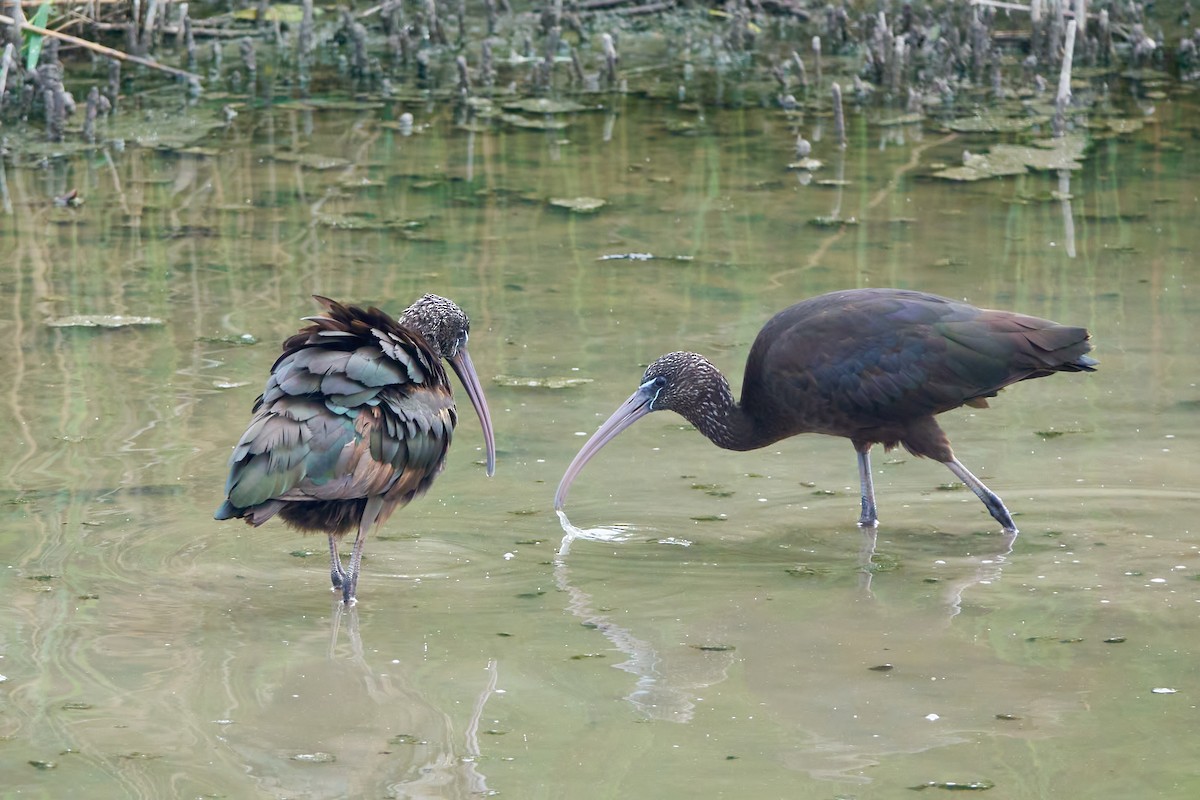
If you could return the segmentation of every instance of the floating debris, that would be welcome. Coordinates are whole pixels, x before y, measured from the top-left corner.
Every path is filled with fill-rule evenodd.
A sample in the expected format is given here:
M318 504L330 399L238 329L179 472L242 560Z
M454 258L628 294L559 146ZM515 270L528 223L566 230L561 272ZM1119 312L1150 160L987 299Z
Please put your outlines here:
M953 791L983 791L994 788L995 784L987 780L981 780L972 782L940 781L930 781L925 783L910 787L909 788L916 791L920 791L930 788L935 788Z
M655 259L654 255L650 253L627 253L623 254L609 254L603 255L597 258L598 261L618 260L647 261Z
M1137 119L1111 119L1106 121L1107 128L1113 132L1120 135L1131 134L1144 129L1144 121Z
M794 567L784 569L787 574L794 577L811 577L829 574L828 568L818 568L805 564L798 564Z
M702 121L673 119L667 119L664 124L666 130L669 134L677 136L697 136L701 131L706 129L706 125Z
M232 12L232 18L239 20L252 22L263 21L288 25L297 25L303 21L304 12L302 6L290 3L273 3L271 4L258 4L249 8L239 9ZM312 12L314 17L322 15L325 11L318 7L313 7Z
M1150 690L1155 694L1174 694L1178 692L1178 690L1173 688L1163 687L1157 687Z
M716 514L714 515L700 515L691 517L690 519L697 522L722 522L727 521L727 516L724 514Z
M377 101L363 101L332 99L304 99L286 101L275 105L275 109L326 111L343 112L372 111L385 108L387 104Z
M1005 713L999 713L995 715L995 719L1002 721L1018 721L1022 718L1013 714Z
M663 260L682 262L690 262L694 261L694 257L689 255L659 256L651 253L639 252L631 253L607 254L597 257L596 261L613 261L617 260L638 261Z
M824 165L824 162L818 159L806 157L787 165L787 170L801 170L811 172L821 169Z
M427 740L423 740L416 736L409 734L399 734L392 737L388 740L388 745L422 745L427 744Z
M165 324L164 320L158 318L145 316L107 315L71 315L47 320L45 324L50 327L66 328L75 327L92 327L115 328L143 326L160 326Z
M493 381L498 385L513 388L528 388L559 389L571 388L592 383L594 379L588 378L562 377L531 377L501 374L494 376Z
M1115 636L1103 640L1104 643L1112 644L1123 643L1127 641L1126 637L1122 636Z
M271 155L276 161L297 164L303 168L319 171L349 167L352 162L345 158L314 153L277 152Z
M1047 439L1055 438L1066 435L1083 433L1084 431L1077 429L1065 429L1061 430L1050 429L1046 430L1041 430L1033 432L1038 436Z
M57 763L52 761L36 760L29 760L28 764L39 770L49 770L57 768Z
M878 573L894 571L901 567L901 562L897 557L887 554L876 552L871 556L870 561L861 568L862 572L873 574Z
M868 668L870 671L883 672L888 672L894 669L893 665L889 663L879 664L881 665L872 666Z
M596 658L606 658L606 655L602 653L585 653L574 655L569 657L569 660L582 660Z
M224 344L240 346L253 345L259 342L258 338L249 333L245 333L240 335L229 335L210 337L198 337L198 341L207 343L218 344Z
M497 119L514 127L526 129L550 131L558 131L565 130L568 126L567 122L550 118L540 119L534 119L511 113L503 113L498 115Z
M573 113L582 111L603 110L599 107L589 107L570 100L554 100L538 97L531 97L503 103L502 107L507 110L530 113L557 114Z
M322 752L316 752L308 754L298 754L291 756L291 760L308 763L333 763L337 760L333 754Z
M1115 223L1124 224L1147 221L1151 216L1146 212L1130 211L1108 212L1085 211L1077 215L1077 218L1092 223Z
M725 644L691 644L691 648L706 652L728 652L736 650L736 646Z
M958 181L972 181L990 178L1025 174L1030 170L1079 170L1083 166L1079 162L1086 148L1086 142L1082 136L1072 135L1055 139L1034 141L1031 146L1000 144L991 147L986 154L965 153L962 166L950 167L933 173L934 177Z
M952 131L962 133L1008 133L1028 130L1038 123L1047 120L1030 117L1008 117L996 116L986 113L983 113L969 117L957 118L949 121L945 126Z
M845 218L829 216L820 216L809 219L809 224L819 228L836 228L846 226L855 226L859 224L857 219L853 218Z
M550 198L548 202L552 206L565 209L578 214L590 214L596 212L608 204L607 201L599 198L587 197L582 196L573 198Z

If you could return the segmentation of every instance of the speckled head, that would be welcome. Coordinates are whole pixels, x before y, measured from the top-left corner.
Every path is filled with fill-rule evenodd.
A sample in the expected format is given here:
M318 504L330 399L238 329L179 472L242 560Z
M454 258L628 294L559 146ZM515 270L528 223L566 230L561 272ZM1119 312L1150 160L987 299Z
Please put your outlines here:
M418 331L437 349L437 355L450 361L454 360L461 349L466 347L470 325L468 317L459 306L449 299L433 294L426 294L403 312L399 320L401 325Z
M449 299L433 294L426 294L404 311L399 320L400 324L417 331L423 335L439 356L447 360L462 383L478 415L485 438L487 476L493 475L495 467L495 452L494 437L490 414L479 379L467 349L469 319L462 309Z
M642 387L652 383L654 387L649 410L671 410L688 416L687 412L703 409L711 405L720 407L730 390L727 381L719 370L705 357L693 352L673 352L661 356L649 365L642 379Z

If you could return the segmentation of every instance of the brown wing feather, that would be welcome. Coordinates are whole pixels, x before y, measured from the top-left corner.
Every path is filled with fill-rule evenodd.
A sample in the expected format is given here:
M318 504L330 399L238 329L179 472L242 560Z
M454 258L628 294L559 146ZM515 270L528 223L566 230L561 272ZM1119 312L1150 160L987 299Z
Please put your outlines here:
M751 350L743 386L743 403L759 419L779 427L772 433L781 437L809 430L854 438L893 435L911 423L966 404L979 405L1012 383L1061 371L1091 370L1095 362L1083 355L1091 349L1087 331L1012 312L986 310L933 295L897 290L854 290L821 296L786 309L766 324Z
M298 528L342 533L356 524L368 497L382 495L385 502L380 518L424 492L441 470L457 418L444 368L423 337L376 308L364 309L319 297L326 314L308 318L309 324L287 340L255 408L254 416L231 456L226 502L217 513L218 518L242 517L258 525L276 513Z

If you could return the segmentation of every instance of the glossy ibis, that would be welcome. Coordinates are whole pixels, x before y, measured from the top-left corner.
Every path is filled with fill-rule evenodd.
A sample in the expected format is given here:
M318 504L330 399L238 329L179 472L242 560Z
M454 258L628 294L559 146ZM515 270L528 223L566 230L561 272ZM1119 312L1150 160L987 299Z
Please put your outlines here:
M679 413L716 445L729 450L752 450L801 433L819 433L849 438L857 454L861 491L861 526L876 526L877 517L869 455L872 445L904 446L911 454L941 461L976 494L1006 531L1017 531L1004 503L956 459L935 415L961 406L986 407L988 399L1010 384L1059 372L1093 371L1097 362L1084 354L1091 350L1088 330L1008 311L983 309L936 295L893 289L860 289L834 292L802 301L778 313L761 330L747 359L740 402L736 402L724 375L702 355L680 351L659 357L647 369L636 392L586 442L567 469L555 495L555 509L562 509L570 486L586 462L619 433L649 412L666 409Z
M397 320L376 308L363 309L315 296L325 314L306 318L310 324L284 342L282 355L274 363L263 394L256 401L251 422L234 449L226 489L227 499L214 515L216 519L242 518L255 527L277 514L294 529L328 534L333 589L341 589L346 605L354 603L363 547L371 526L383 524L394 511L425 492L442 469L458 417L442 359L446 359L460 379L480 419L486 443L487 475L494 474L495 449L489 411L467 347L469 319L454 302L429 293L408 308ZM348 569L343 569L337 546L338 539L354 528L357 532Z

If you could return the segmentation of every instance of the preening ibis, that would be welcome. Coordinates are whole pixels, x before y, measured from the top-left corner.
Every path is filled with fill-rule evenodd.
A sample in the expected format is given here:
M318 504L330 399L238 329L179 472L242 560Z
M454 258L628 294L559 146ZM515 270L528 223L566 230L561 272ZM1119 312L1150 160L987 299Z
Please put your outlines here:
M423 494L442 470L458 415L442 360L446 358L461 381L479 417L485 439L487 476L494 474L495 450L489 409L467 348L469 319L451 300L429 293L405 310L398 320L374 307L366 309L315 296L325 313L305 319L310 324L285 341L261 395L255 403L250 424L232 451L225 501L214 515L216 519L242 518L256 527L277 514L294 529L328 534L332 583L347 605L354 604L364 542L373 525L382 525L395 510ZM350 530L357 530L348 569L343 568L336 543Z
M940 296L898 289L860 289L832 292L797 303L774 316L759 332L746 363L740 402L736 402L725 377L711 362L696 353L676 352L661 356L648 367L637 390L587 441L566 470L555 495L555 509L562 509L570 486L587 461L619 433L650 412L666 409L679 413L717 446L732 450L753 450L801 433L820 433L848 438L856 449L861 489L861 526L875 526L878 522L869 456L872 445L902 446L915 456L930 457L946 465L981 501L1007 532L1017 530L1004 503L957 459L934 416L961 406L986 407L988 399L1010 384L1059 372L1093 371L1097 362L1084 354L1092 350L1087 330L1009 311L984 309Z

